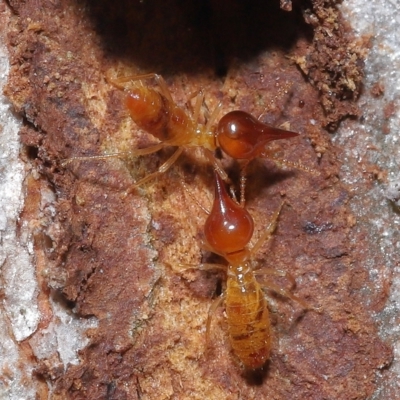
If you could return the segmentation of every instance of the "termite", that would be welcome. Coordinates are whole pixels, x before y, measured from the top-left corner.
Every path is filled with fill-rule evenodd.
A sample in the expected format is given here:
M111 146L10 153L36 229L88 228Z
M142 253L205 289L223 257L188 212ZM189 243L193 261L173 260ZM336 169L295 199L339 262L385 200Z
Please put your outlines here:
M170 158L160 166L158 170L135 182L134 186L139 186L158 175L167 171L175 162L186 148L195 147L201 147L205 155L223 180L229 182L228 177L221 165L214 155L214 151L219 147L227 154L235 159L243 159L249 161L257 157L273 157L264 149L270 141L295 137L300 134L266 125L245 111L233 111L224 115L216 126L217 120L221 105L217 106L206 123L199 123L200 112L204 97L201 90L197 95L192 115L175 103L164 79L159 74L151 73L142 75L114 78L109 76L108 80L116 87L124 90L126 94L125 103L132 119L138 126L158 139L159 143L146 148L97 156L75 157L64 160L60 165L65 166L72 162L97 159L103 159L130 155L135 157L154 153L167 146L173 146L177 148ZM157 83L158 89L143 85L143 81L154 78ZM299 164L282 161L287 164L302 169L308 169ZM244 203L244 195L241 193L241 202Z
M229 196L220 177L216 172L215 177L215 194L212 208L205 222L204 231L207 246L210 250L226 259L228 266L216 264L203 264L199 267L205 269L220 268L227 269L227 277L226 290L213 304L209 310L206 329L206 344L208 341L212 316L221 302L225 304L229 341L234 353L247 370L256 370L262 368L270 357L271 347L271 324L267 302L262 287L257 278L267 275L274 275L283 276L277 271L255 271L252 259L264 242L270 240L277 225L277 221L282 208L283 202L273 216L265 231L251 249L248 246L253 235L254 227L253 219L248 211ZM302 305L306 309L310 309L303 301L292 294L285 289L265 280L263 286L295 301Z

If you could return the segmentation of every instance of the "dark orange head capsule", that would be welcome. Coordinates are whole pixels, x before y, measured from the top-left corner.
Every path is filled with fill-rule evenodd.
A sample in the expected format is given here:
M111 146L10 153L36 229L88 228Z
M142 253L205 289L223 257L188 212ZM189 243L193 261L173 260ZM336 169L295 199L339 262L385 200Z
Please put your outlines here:
M257 119L248 113L241 111L232 111L221 118L217 128L217 135L219 144L224 152L233 158L238 159L246 159L250 160L257 157L261 156L267 143L274 140L289 138L298 136L298 133L275 128L262 123Z
M253 220L248 211L233 201L228 194L221 178L216 172L215 174L215 196L212 210L205 223L204 231L207 242L217 253L226 254L242 251L250 241L253 233L254 227Z

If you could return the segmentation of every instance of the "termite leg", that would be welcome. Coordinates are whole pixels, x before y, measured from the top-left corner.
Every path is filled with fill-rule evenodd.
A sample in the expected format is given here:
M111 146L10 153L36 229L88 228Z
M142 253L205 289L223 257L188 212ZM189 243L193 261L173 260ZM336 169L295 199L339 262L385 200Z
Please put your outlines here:
M154 78L159 86L162 94L169 102L174 103L170 92L166 83L164 79L161 75L154 73L146 73L148 74L129 75L117 78L114 78L110 76L107 76L107 80L112 84L118 88L123 90L126 88L126 84L130 82L140 81L145 80L152 79Z
M259 279L259 276L261 275L257 275L258 281L263 287L264 288L272 291L279 294L280 295L290 299L295 302L296 302L301 305L301 307L305 310L315 310L314 308L308 305L308 304L298 297L292 294L290 291L279 286L266 279L267 280Z
M202 251L207 251L213 253L222 257L223 258L227 257L226 256L226 254L221 253L217 251L213 248L205 241L201 241L201 243L200 247ZM217 268L220 269L218 266L221 264L211 264L213 265L217 265ZM226 272L226 265L223 267L225 267L224 269Z
M212 320L212 318L215 313L217 309L225 299L225 293L223 293L223 294L214 300L210 307L208 311L208 314L206 326L206 350L208 347L209 339Z
M258 277L267 276L282 277L286 279L290 284L289 290L292 290L296 285L296 283L294 277L289 273L281 270L273 269L258 269L253 271L255 276Z
M203 149L204 156L205 155L208 159L210 163L212 163L215 170L224 182L225 182L229 184L232 183L227 174L224 170L220 162L215 157L211 150L207 149Z
M209 149L204 149L204 153L207 158L208 158L209 162L213 164L215 170L221 178L222 180L228 184L231 184L231 180L229 178L227 174L224 170L220 162L215 156ZM205 126L205 132L210 132L213 125L218 117L219 114L222 107L222 103L219 103L212 113Z
M219 114L222 107L222 103L219 103L216 107L212 113L205 126L205 130L206 132L210 132L211 128L217 119Z
M204 101L204 94L202 90L198 90L190 95L188 99L187 104L191 105L190 104L189 101L195 97L196 97L195 105L193 111L193 120L197 122L199 120L201 107Z
M222 179L225 183L231 184L231 180L229 179L228 175L224 170L220 162L216 159L214 154L210 150L206 149L204 149L204 153L208 159L213 165L218 174ZM219 103L212 113L205 127L205 132L210 132L212 127L216 120L217 119L222 107L222 103Z
M205 352L208 348L212 319L214 314L217 309L225 299L225 293L214 300L210 307L208 311L206 326ZM221 264L204 263L197 265L179 264L180 267L185 267L180 271L184 271L190 269L198 269L203 271L220 269L226 272L226 265Z
M137 187L147 182L157 176L167 171L179 157L182 153L184 149L183 147L179 147L172 155L169 159L160 166L158 170L148 175L134 183L134 185L126 191L126 194L128 194L134 190Z
M278 219L282 208L285 203L284 200L280 205L279 207L274 213L265 231L250 250L250 253L253 258L254 256L264 243L264 242L268 242L271 239L272 235L276 228Z
M323 311L320 307L313 307L308 304L302 300L298 297L294 295L289 291L291 289L295 287L295 279L291 274L281 270L267 270L263 271L255 271L254 273L258 281L264 289L270 290L294 301L301 305L302 308L307 311L314 311L320 313ZM284 277L290 282L291 286L289 290L278 286L266 278L266 276L271 276Z
M227 267L227 266L223 264L205 263L195 264L197 265L179 263L178 266L180 267L180 271L186 271L191 269L195 269L203 271L220 270L225 271L226 273Z
M202 209L205 214L208 215L210 214L210 211L203 206L196 198L189 189L183 179L181 177L181 183L183 187L186 192L190 197L192 201L194 201L199 208ZM211 249L210 251L212 251Z
M221 304L225 298L225 293L224 293L213 301L208 311L206 326L206 338L205 343L206 341L205 351L207 350L209 341L212 318L216 310ZM220 269L226 271L226 265L221 264L203 263L198 265L184 264L178 264L181 272L192 269L197 269L205 271L210 270Z

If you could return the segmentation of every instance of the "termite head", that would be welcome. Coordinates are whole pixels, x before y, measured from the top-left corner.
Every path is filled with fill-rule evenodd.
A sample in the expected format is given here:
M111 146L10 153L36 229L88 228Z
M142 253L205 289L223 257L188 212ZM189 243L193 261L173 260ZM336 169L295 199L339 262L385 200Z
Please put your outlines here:
M224 152L233 158L238 159L245 159L250 160L261 155L267 143L274 140L289 138L298 136L298 133L293 132L280 129L269 126L263 123L248 113L241 111L233 111L226 114L219 122L217 129L217 136L219 144Z
M212 209L205 223L204 231L207 242L214 249L216 253L224 255L228 261L235 259L241 260L246 258L248 252L246 247L251 239L253 233L254 227L253 219L246 209L233 201L228 194L221 178L216 172L215 174L215 196Z

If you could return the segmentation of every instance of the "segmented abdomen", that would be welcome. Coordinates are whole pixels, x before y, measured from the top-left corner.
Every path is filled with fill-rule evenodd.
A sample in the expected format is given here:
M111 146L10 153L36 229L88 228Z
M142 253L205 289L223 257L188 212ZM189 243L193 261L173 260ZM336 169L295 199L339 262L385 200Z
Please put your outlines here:
M226 310L229 336L231 345L234 352L247 369L254 369L261 368L269 358L271 347L270 322L268 309L262 289L256 280L252 270L247 264L237 267L229 266L226 294Z
M185 145L191 133L195 131L195 126L193 122L187 115L184 110L174 104L172 104L161 94L156 90L142 86L132 89L127 95L126 100L126 104L132 118L139 127L145 130L163 142L167 142L171 141L170 145Z

